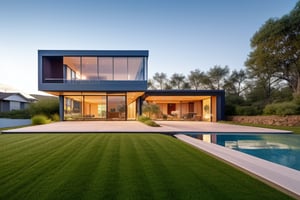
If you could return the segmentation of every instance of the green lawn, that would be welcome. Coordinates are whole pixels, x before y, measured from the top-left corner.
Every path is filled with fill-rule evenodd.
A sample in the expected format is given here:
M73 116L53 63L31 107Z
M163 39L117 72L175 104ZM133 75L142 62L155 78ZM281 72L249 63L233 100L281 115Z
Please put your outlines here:
M282 193L214 158L170 136L154 134L42 134L6 135L0 134L0 200L21 199L62 199L66 200L87 199L177 199L288 199L292 199Z

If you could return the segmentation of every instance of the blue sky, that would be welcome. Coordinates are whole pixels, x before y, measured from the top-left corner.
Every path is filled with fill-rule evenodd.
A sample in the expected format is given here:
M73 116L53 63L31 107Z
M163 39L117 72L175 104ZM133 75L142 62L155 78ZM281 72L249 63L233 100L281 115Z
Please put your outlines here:
M294 8L297 0L250 0L246 1L238 0L178 0L174 1L159 0L45 0L0 0L0 83L10 85L30 93L37 92L37 49L66 49L103 50L149 50L149 79L156 72L165 72L170 76L174 73L188 74L191 70L198 69L206 71L215 65L228 66L231 70L243 68L250 50L250 40L253 35L264 23L268 19L272 17L280 17L287 13Z

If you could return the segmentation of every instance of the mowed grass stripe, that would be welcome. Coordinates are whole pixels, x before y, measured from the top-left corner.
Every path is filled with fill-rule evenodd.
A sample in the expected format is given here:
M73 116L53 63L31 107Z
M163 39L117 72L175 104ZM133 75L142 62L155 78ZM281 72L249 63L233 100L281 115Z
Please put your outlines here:
M52 188L54 189L51 191L46 191L44 196L39 196L39 198L46 199L81 199L81 196L88 192L90 188L90 183L93 178L95 173L97 173L96 169L101 158L101 153L105 152L104 150L109 137L102 137L100 142L96 135L89 135L87 143L82 143L82 145L78 152L69 161L64 163L55 175L53 175L47 184L51 184L54 180L58 179L59 180Z
M57 134L53 135L31 135L32 141L41 140L33 147L27 137L27 142L21 144L26 147L14 157L9 158L9 166L3 164L1 156L0 163L0 169L5 166L6 170L0 172L0 199L134 199L266 199L292 199L278 191L243 173L174 138L165 135L149 134L144 135L140 134ZM6 148L1 148L0 154L12 155ZM0 136L1 144L5 145L6 135ZM1 177L6 177L9 171L9 181L1 181ZM18 135L14 135L16 142L20 140ZM9 145L12 145L12 138L8 137ZM15 148L7 148L13 151Z
M67 135L61 135L51 142L46 145L41 145L37 147L34 151L30 148L23 152L23 156L16 156L19 157L15 160L15 164L12 165L11 171L14 172L5 183L6 187L4 191L8 197L13 194L16 195L19 193L25 197L24 194L28 195L28 191L32 190L32 187L36 187L39 186L39 180L46 180L52 172L56 170L60 166L72 158L72 154L76 154L76 151L79 151L78 145L75 140L80 141L80 137L74 137ZM44 140L50 137L45 134L43 140ZM21 181L14 182L15 180L23 180ZM29 153L33 151L33 155ZM56 184L59 179L54 183ZM28 146L31 147L31 145ZM30 177L30 179L27 178Z

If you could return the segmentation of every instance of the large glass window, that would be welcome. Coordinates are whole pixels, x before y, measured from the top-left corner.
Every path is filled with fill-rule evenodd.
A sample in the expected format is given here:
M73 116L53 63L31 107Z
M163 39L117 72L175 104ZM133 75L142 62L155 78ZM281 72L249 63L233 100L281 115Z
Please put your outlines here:
M83 113L84 111L83 117L87 119L99 119L106 118L106 96L84 96L84 106Z
M144 74L143 65L143 58L137 57L129 57L128 60L128 80L143 80L143 72Z
M113 58L111 57L98 57L99 73L99 79L102 80L113 80Z
M72 57L66 56L68 57L63 57L64 71L64 79L67 80L145 80L147 70L145 64L144 57ZM49 76L50 78L46 77L51 80L54 78ZM45 69L53 69L49 67ZM45 67L47 63L45 61ZM49 74L52 72L46 72ZM54 72L51 74L57 74ZM55 76L55 80L57 79ZM59 79L62 80L62 78Z
M64 116L65 120L72 120L81 119L82 117L82 104L83 100L82 96L65 96L64 101Z
M66 73L65 78L67 78L67 80L72 80L79 79L80 81L81 77L81 57L64 57L63 60L63 65L64 63ZM69 78L71 79L68 79Z
M125 96L108 96L108 104L107 106L108 116L107 116L109 120L125 120L126 118L126 103Z
M82 72L81 79L84 80L98 80L98 76L97 61L97 57L82 57Z
M125 57L118 57L114 58L114 80L126 80L128 79L127 74L127 58Z

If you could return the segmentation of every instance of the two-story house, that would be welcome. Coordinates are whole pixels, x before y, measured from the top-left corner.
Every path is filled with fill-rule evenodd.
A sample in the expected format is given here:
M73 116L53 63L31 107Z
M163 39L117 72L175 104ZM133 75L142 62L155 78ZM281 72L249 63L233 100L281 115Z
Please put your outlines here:
M60 106L60 116L61 120L136 120L138 116L142 114L142 106L144 102L157 104L160 108L161 114L156 116L159 119L216 121L224 119L224 90L219 90L215 91L209 90L147 90L148 66L148 56L149 52L146 50L38 50L38 84L39 90L47 92L51 94L59 96Z

